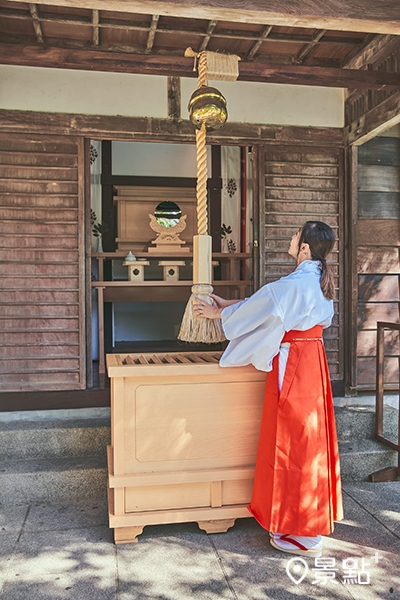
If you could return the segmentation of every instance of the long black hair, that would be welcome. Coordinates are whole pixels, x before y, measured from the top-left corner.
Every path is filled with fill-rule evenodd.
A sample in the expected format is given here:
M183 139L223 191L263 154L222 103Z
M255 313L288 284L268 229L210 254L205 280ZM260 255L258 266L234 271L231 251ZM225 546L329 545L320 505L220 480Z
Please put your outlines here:
M335 292L333 274L328 264L327 266L326 258L332 250L334 246L336 238L335 234L331 227L325 223L320 221L307 221L301 229L299 244L299 251L303 243L308 243L311 254L311 260L320 261L322 270L320 283L322 292L326 298L330 300L334 298Z

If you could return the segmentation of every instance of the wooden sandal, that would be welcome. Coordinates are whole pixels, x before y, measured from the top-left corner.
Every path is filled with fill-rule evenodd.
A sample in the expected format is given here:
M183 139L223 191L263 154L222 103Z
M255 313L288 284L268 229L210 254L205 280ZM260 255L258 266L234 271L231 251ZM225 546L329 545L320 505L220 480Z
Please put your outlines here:
M305 556L320 557L322 554L322 540L316 544L315 548L308 548L303 544L297 540L293 538L290 534L281 534L279 538L275 539L275 538L272 534L271 537L270 542L273 547L281 551L288 553ZM294 548L286 547L285 548L284 544L291 544Z

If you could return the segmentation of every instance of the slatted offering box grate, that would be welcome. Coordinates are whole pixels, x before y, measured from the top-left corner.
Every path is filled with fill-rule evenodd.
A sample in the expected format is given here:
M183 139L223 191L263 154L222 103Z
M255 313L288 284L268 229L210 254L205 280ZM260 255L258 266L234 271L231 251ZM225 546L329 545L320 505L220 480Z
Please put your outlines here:
M237 518L250 517L246 504L250 502L266 374L251 367L223 368L219 366L220 352L181 352L177 353L107 354L107 366L111 384L111 445L108 449L108 469L109 519L116 543L136 542L145 525L196 521L207 533L225 531L232 526Z
M177 353L155 354L141 354L127 355L122 359L118 356L117 361L123 365L152 365L185 364L218 364L222 353L218 352L216 353Z

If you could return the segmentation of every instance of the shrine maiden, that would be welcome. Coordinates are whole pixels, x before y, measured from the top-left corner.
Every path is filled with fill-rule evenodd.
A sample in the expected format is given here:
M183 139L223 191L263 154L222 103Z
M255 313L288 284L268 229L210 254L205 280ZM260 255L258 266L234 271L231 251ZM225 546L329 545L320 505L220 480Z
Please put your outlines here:
M264 286L250 297L241 301L224 299L212 294L213 306L199 301L195 307L196 313L207 318L221 318L224 331L229 343L220 361L222 368L253 364L257 369L268 372L267 377L253 492L249 510L261 525L270 532L270 542L276 548L286 552L317 557L322 553L322 536L332 532L334 522L343 518L338 449L330 381L322 337L322 329L330 326L333 315L333 277L325 259L334 246L335 236L330 226L318 221L308 221L292 238L288 252L298 263L293 273Z

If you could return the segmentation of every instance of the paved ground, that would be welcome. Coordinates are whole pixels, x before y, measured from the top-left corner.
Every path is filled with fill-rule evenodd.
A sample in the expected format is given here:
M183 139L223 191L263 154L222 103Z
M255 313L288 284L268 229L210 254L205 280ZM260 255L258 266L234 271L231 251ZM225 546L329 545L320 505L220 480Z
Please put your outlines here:
M105 498L90 502L62 504L40 504L0 507L0 600L48 600L52 599L97 600L187 600L193 598L201 600L239 600L332 598L364 600L381 599L400 600L400 483L375 483L345 484L344 495L346 520L336 526L334 534L324 539L325 571L321 570L324 565L309 558L303 563L297 559L289 565L290 555L283 554L269 546L268 535L252 518L239 520L227 533L208 535L193 524L146 527L137 544L115 546L108 524Z

